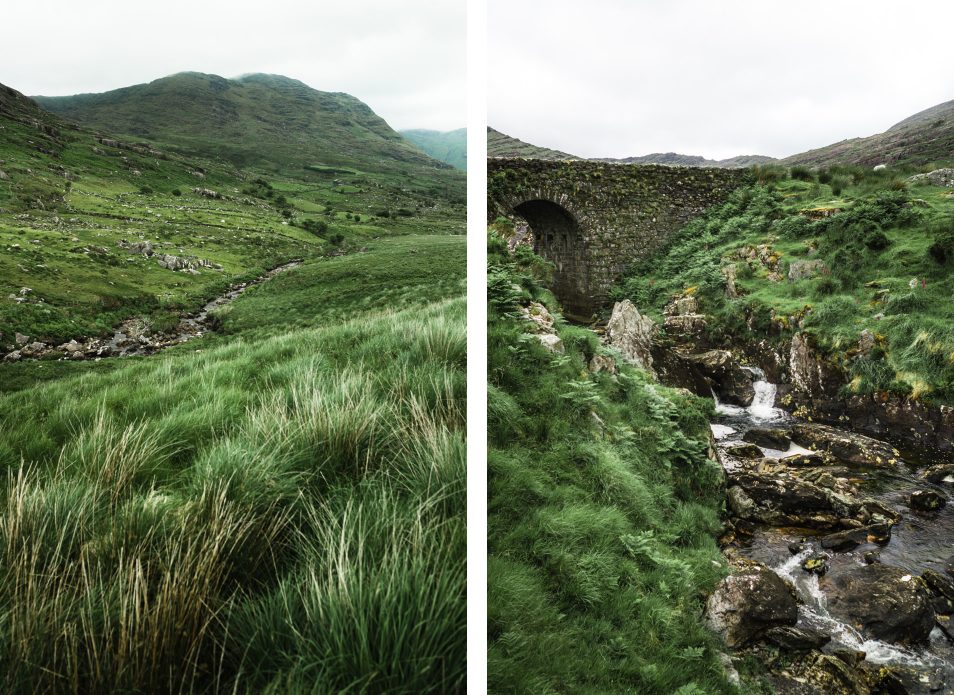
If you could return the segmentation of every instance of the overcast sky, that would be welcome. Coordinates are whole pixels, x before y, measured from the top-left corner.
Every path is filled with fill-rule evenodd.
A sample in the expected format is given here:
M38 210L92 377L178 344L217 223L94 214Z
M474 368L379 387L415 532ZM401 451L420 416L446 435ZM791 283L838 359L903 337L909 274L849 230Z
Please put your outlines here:
M949 0L888 1L884 0L803 0L797 3L762 0L547 0L489 0L489 60L488 117L490 126L523 140L586 157L622 157L670 151L719 159L744 153L782 157L849 138L879 133L913 113L954 98L954 3Z
M103 91L145 82L180 71L197 71L232 77L251 72L275 73L298 79L318 90L347 92L364 101L394 128L454 129L466 126L466 0L269 0L262 2L207 0L165 0L161 2L137 2L129 0L32 0L5 3L2 11L3 35L0 45L0 82L29 95L61 95Z

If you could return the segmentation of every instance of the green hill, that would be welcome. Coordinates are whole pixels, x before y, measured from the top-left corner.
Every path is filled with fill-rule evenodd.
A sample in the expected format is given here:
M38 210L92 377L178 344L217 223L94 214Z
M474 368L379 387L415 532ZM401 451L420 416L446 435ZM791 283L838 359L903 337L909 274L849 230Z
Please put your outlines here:
M555 160L567 160L580 158L563 152L533 145L507 135L488 127L488 138L487 151L488 157L519 158Z
M954 100L935 106L913 115L888 128L885 132L868 137L850 139L788 157L780 163L787 165L829 166L834 165L861 165L868 166L900 164L918 166L933 163L954 163Z
M406 141L365 104L349 94L317 91L297 80L275 75L253 74L233 79L188 71L149 82L103 93L55 97L35 97L40 106L89 128L165 144L187 154L225 158L240 166L256 166L292 175L309 166L332 176L353 169L403 176L435 178L434 170L450 167L424 155Z
M456 130L444 132L432 130L416 129L400 131L402 136L429 156L449 164L458 169L467 170L467 146L466 127Z

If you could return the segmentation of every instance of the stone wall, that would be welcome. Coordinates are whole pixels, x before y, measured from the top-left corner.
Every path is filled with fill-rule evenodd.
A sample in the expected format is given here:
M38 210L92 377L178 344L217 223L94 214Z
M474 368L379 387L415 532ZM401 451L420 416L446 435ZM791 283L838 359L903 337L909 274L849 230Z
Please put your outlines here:
M524 217L533 231L537 252L557 264L554 287L567 315L584 321L605 304L610 289L633 261L646 257L663 244L667 237L711 206L725 200L731 191L752 181L751 171L740 169L720 169L614 164L584 161L553 161L518 159L488 159L488 216L491 221L500 214Z

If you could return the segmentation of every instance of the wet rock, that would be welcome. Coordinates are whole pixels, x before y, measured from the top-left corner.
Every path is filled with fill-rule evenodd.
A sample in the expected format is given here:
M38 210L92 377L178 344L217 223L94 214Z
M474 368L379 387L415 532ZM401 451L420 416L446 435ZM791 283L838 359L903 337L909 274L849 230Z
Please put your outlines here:
M954 611L954 578L942 573L929 569L923 572L921 577L934 597L933 605L936 613L944 615L951 615Z
M739 647L769 628L779 626L794 626L797 620L798 612L796 593L792 586L764 565L753 564L723 579L717 586L707 603L707 618L710 628L721 636L729 647Z
M880 561L880 551L868 551L863 554L863 559L866 564L873 564Z
M751 404L755 394L752 375L741 367L730 351L724 350L713 350L703 353L686 357L695 365L707 380L719 399L723 402L745 407Z
M866 436L817 423L801 422L792 427L791 436L795 443L806 448L827 452L842 462L863 466L896 466L900 463L898 451L888 444Z
M810 452L808 453L799 453L781 458L780 461L786 465L800 467L817 467L832 463L834 459L830 456L823 452Z
M641 315L631 301L625 300L614 305L611 317L607 325L605 334L608 344L619 350L624 360L653 373L652 340L656 330L656 323L651 319Z
M805 550L807 546L805 542L793 542L788 544L788 548L789 552L793 555L797 555Z
M921 478L933 484L940 484L946 482L950 482L954 477L954 464L942 464L931 466L920 474Z
M815 660L811 667L804 675L804 680L810 683L812 690L817 693L824 693L832 695L868 695L871 691L865 674L853 668L834 655L820 654Z
M837 573L831 572L822 579L822 588L828 596L828 608L835 617L858 627L867 635L876 639L900 643L925 643L934 625L934 611L932 605L932 596L924 580L893 566L877 563L858 567L851 567Z
M764 633L765 640L772 643L785 650L797 652L810 651L814 649L819 649L832 640L828 634L813 628L800 628L789 626L772 627Z
M878 523L858 528L854 528L824 536L820 542L823 548L842 552L849 551L865 543L873 543L884 544L890 541L892 524L888 523Z
M803 570L809 573L819 576L823 576L828 570L829 564L829 556L823 553L814 553L805 559L801 565Z
M781 429L763 428L751 428L743 435L743 440L757 445L761 447L782 451L788 450L790 444L790 440L787 431Z
M724 451L732 457L746 459L760 459L764 457L762 450L754 444L750 443L740 443L727 446Z
M918 511L927 512L935 511L945 506L947 500L936 492L932 490L920 490L911 494L909 500L909 504L911 508Z
M535 336L544 347L551 352L560 354L564 354L564 346L561 339L556 334L536 334Z
M736 516L744 519L755 515L757 507L755 503L745 492L740 486L730 486L726 492L727 502L730 510Z

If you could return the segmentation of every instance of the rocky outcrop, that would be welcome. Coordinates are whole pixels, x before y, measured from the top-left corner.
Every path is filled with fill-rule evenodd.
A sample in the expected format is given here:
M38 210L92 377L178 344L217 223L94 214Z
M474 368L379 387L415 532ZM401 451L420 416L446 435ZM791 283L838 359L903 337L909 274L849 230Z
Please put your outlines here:
M780 451L787 451L791 442L789 437L789 433L785 430L768 428L751 428L744 433L743 440L757 445L758 446Z
M734 648L742 645L771 628L782 626L794 626L798 616L798 606L794 588L770 569L756 562L723 579L708 599L706 612L709 627L722 637L727 646Z
M867 436L812 422L799 422L791 428L791 438L796 444L809 449L826 452L838 460L849 465L879 467L894 467L900 465L900 453L893 446Z
M624 300L614 305L611 317L607 325L605 335L607 343L618 350L625 361L644 369L653 374L652 341L656 331L656 324L652 319L642 316L630 300Z
M954 188L954 168L942 168L927 173L914 175L908 178L907 181L914 184L925 183L936 186L950 188Z
M755 394L752 374L742 368L729 350L712 350L707 352L695 355L689 355L686 359L690 361L707 380L711 388L722 402L745 407L751 404Z
M845 380L840 370L821 356L817 349L814 337L806 333L796 333L792 339L789 357L789 372L793 390L810 400L821 400L837 398L841 387Z
M850 624L858 626L867 635L876 639L899 643L925 643L934 625L934 611L932 607L932 596L924 580L893 566L877 563L868 565L852 567L834 576L831 572L821 581L828 598L828 608L833 615Z
M792 261L789 266L788 277L789 281L795 282L800 280L813 278L816 274L826 272L827 268L822 260L816 259L800 260Z

